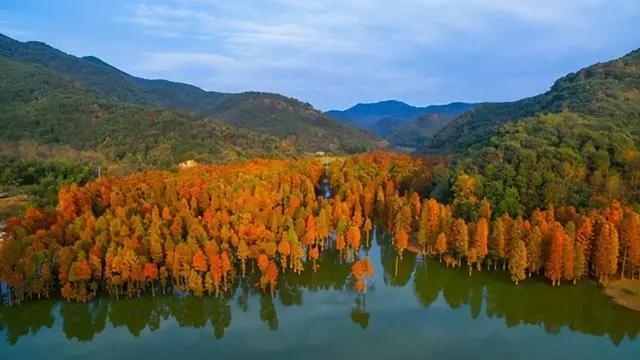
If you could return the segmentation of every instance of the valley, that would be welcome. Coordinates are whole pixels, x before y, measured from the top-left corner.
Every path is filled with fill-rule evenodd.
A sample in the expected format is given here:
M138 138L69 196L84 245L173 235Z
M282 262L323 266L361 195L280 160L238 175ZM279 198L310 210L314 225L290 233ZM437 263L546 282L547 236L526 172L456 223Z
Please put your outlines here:
M460 58L442 64L442 77L407 79L402 71L389 73L407 82L380 84L377 72L361 84L358 100L318 78L312 84L304 75L313 70L288 57L316 56L314 49L328 45L297 28L300 38L271 29L260 39L305 45L307 52L280 54L270 66L280 85L306 78L303 100L323 91L346 110L322 110L305 101L270 91L213 91L181 82L136 76L92 54L74 55L39 41L20 41L0 33L0 335L0 354L7 358L46 358L55 350L58 358L126 358L142 353L162 359L180 350L183 356L237 358L363 357L382 358L633 358L640 350L640 66L640 49L581 68L558 78L539 94L512 101L433 101L417 94L436 94L450 83L462 94ZM265 73L251 72L261 48L243 43L259 35L247 33L215 51L246 50L236 57L210 53L169 53L170 57L201 65L213 84L256 76L256 85ZM232 24L188 11L168 11L159 5L145 10L174 20L143 23L157 28L191 16L223 27ZM346 57L371 56L375 43L355 50L338 42L330 45ZM378 87L388 90L390 100L406 94L424 107L397 100L357 102L379 93ZM164 32L162 45L188 42L187 37ZM338 66L328 73L348 79L360 73ZM467 74L470 81L483 80L482 95L493 87L481 74ZM429 61L419 57L395 66L414 66ZM384 53L376 61L395 55Z

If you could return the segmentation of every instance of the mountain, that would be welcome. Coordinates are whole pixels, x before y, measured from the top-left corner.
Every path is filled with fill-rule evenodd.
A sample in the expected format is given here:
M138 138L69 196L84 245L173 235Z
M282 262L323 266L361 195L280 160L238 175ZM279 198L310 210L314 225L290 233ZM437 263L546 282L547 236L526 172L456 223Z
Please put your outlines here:
M392 100L388 100L374 103L360 103L350 108L343 111L335 110L329 110L326 114L340 120L360 127L367 128L371 126L379 120L384 118L409 119L416 117L422 113L421 108L412 106L400 101Z
M325 113L330 116L352 125L368 130L384 138L391 145L395 147L412 148L419 146L429 139L434 133L447 124L456 116L475 106L475 104L456 102L444 105L433 105L425 107L417 107L395 100L387 100L382 102L363 104L358 104L344 111L332 110Z
M445 105L433 105L425 107L416 107L397 100L388 100L374 103L358 104L348 109L342 111L338 110L331 110L324 113L347 123L362 127L368 129L376 129L385 133L376 132L382 135L387 135L390 131L388 129L394 127L392 119L399 123L404 122L425 114L430 114L457 115L474 106L474 104L456 102ZM387 126L383 125L386 122Z
M390 143L397 147L414 149L420 147L432 137L436 133L454 119L456 115L451 115L440 113L427 113L409 121L402 123L384 137Z
M0 141L3 146L17 148L19 144L33 143L52 148L67 147L73 160L81 161L79 154L98 154L98 159L106 159L107 163L125 164L132 167L143 168L150 166L169 167L187 159L209 162L218 162L261 155L272 156L295 153L290 145L273 136L231 126L187 111L157 107L120 101L88 88L57 72L39 65L16 62L0 56L0 129Z
M634 114L635 109L629 107L629 102L635 102L638 83L637 71L639 51L635 50L622 58L584 68L577 72L568 74L555 82L549 91L539 95L513 102L481 104L465 112L436 134L433 139L423 150L430 152L454 151L482 145L505 124L540 114L568 111L597 117L601 119L619 116L625 117Z
M547 208L551 205L571 205L578 208L605 207L614 199L640 207L640 48L618 59L593 65L562 77L545 93L513 102L482 104L462 114L438 132L432 140L419 149L419 153L451 153L455 174L450 177L458 180L450 190L465 202L463 207L468 215L474 213L474 204L468 198L487 198L495 207L495 214L508 213L515 215L527 213L536 208ZM440 194L446 194L448 190L441 187ZM476 193L469 197L469 189Z
M324 115L307 104L281 95L268 93L246 93L234 94L206 91L191 85L164 80L152 80L136 77L126 73L93 56L79 58L65 53L41 42L20 42L0 34L0 55L11 60L43 66L65 75L76 82L99 92L108 97L127 102L159 107L177 108L198 113L204 116L216 118L232 125L267 133L289 141L305 151L327 150L339 153L361 151L380 141L375 135L346 125Z

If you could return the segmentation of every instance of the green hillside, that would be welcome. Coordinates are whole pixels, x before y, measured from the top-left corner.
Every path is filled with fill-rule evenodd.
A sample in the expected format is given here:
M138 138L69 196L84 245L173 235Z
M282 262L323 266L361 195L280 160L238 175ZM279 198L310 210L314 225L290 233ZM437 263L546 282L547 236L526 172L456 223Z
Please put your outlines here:
M408 122L402 123L390 133L384 137L389 143L398 146L412 148L416 148L422 146L426 142L430 140L432 136L449 123L455 118L455 116L446 114L433 113L431 114L424 114Z
M305 151L313 151L322 150L343 153L365 150L381 140L373 134L342 124L314 109L310 105L277 94L263 93L249 93L231 94L205 91L195 86L164 80L151 80L135 77L120 70L95 57L90 56L79 58L68 54L40 42L20 42L0 34L0 55L12 60L44 66L67 76L76 82L110 97L123 101L159 107L169 107L182 109L219 119L229 124L263 132L292 142L299 148Z
M568 204L580 207L600 206L615 198L640 205L640 51L636 50L621 58L588 67L559 79L547 93L511 103L485 104L466 112L436 134L432 143L421 149L422 153L453 152L456 169L452 179L454 196L461 202L466 195L459 185L456 190L456 179L465 174L475 177L477 195L491 200L497 207L496 211L514 214L526 212L534 208L552 205ZM470 203L468 211L474 211Z
M109 161L141 167L152 166L169 167L187 159L216 162L259 155L287 154L289 147L277 138L245 129L240 129L187 112L127 103L107 98L97 92L90 90L51 70L39 66L15 62L0 56L0 126L3 130L0 134L0 141L14 143L26 141L54 145L67 145L74 149L96 151L104 155Z
M632 103L637 101L638 76L639 49L621 58L609 62L588 67L557 80L550 90L546 93L514 102L502 103L485 103L465 112L454 121L437 133L433 140L424 150L434 152L464 149L470 146L478 147L487 142L490 136L496 133L502 124L515 121L538 114L570 111L612 120L623 118L636 113L637 109Z
M376 136L371 133L363 131L326 116L308 104L279 95L254 92L247 92L227 99L219 104L212 113L216 118L238 126L265 133L289 140L301 149L308 151L321 150L340 153L346 152L351 153L366 151L372 144L382 142Z

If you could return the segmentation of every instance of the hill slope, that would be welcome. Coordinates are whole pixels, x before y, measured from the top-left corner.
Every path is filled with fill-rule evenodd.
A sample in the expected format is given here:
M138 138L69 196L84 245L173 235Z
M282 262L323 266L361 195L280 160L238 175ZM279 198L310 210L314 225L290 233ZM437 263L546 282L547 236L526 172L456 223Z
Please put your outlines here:
M455 116L441 113L427 113L409 121L403 123L398 126L391 132L384 137L391 145L410 148L418 148L431 139L431 137L455 118Z
M637 97L634 91L638 88L637 66L639 51L637 50L619 59L588 67L557 80L548 92L514 102L498 103L485 103L465 112L438 133L424 151L434 152L465 149L470 146L478 146L484 143L504 124L539 114L569 111L599 117L627 116L630 110L632 114L635 110L627 106L626 102Z
M139 78L128 74L93 56L79 58L65 53L40 42L20 42L0 34L0 55L12 60L41 65L61 73L81 84L105 95L123 101L163 107L173 107L195 112L216 118L233 125L261 131L293 142L300 148L307 151L328 150L341 153L365 149L381 140L374 135L343 124L322 114L307 104L277 94L263 93L251 93L231 94L205 91L195 86L164 80L151 80Z
M515 215L551 205L573 205L581 208L606 206L614 198L640 206L640 50L636 50L616 60L590 66L557 80L550 90L543 94L511 103L485 104L464 113L435 135L432 143L424 147L420 152L448 151L454 154L456 173L452 178L457 178L452 187L454 198L472 213L475 205L468 202L470 187L478 198L487 198L494 204L497 215L505 212Z
M108 98L44 67L12 61L0 56L0 129L0 140L11 143L27 141L54 146L64 145L77 150L97 151L111 161L144 167L148 165L166 167L191 158L203 161L214 162L249 156L281 153L287 153L291 149L277 138L248 130L240 129L184 111L165 109L123 102Z

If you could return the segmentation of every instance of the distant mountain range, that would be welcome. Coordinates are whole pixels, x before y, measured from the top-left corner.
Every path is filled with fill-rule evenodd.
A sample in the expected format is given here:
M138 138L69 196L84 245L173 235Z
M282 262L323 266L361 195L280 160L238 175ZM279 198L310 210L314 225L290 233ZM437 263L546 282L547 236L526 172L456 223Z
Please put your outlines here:
M0 34L0 57L26 64L42 66L63 76L87 89L98 93L107 99L165 109L172 108L193 112L204 118L212 118L236 127L261 132L289 142L301 151L314 151L321 150L339 153L348 153L366 150L373 145L381 143L381 139L369 132L358 129L331 118L316 110L309 104L277 94L253 92L234 94L206 91L191 85L164 80L151 80L132 76L93 56L77 57L65 53L41 42L20 42ZM20 88L20 84L14 84L16 92Z
M348 124L356 126L373 132L389 141L393 146L414 147L420 145L441 128L446 125L457 116L474 107L476 104L457 102L444 105L433 105L425 107L416 107L397 100L389 100L374 103L358 104L344 111L332 110L324 113Z

